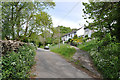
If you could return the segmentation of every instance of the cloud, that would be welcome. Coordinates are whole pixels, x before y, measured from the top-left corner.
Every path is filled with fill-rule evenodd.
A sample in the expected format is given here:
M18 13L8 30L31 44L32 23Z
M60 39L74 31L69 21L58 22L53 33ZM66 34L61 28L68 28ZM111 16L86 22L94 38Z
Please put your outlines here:
M59 25L66 26L64 27L76 28L80 28L81 26L80 27L79 22L75 22L68 20L63 20L59 18L55 17L52 16L53 24L54 27L57 27Z

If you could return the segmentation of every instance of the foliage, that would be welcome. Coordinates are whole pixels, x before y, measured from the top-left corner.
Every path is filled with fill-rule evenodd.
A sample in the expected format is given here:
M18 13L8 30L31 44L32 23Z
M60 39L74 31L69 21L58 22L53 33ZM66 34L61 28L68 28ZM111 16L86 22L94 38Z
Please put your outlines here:
M120 73L120 59L119 61L120 55L120 50L119 52L120 44L120 2L92 2L88 3L83 3L84 7L85 5L85 9L83 9L83 12L86 14L83 17L88 20L89 19L90 19L94 22L89 23L87 20L86 22L90 24L89 25L84 27L95 31L92 35L93 38L97 38L96 44L94 45L93 46L95 47L92 47L92 45L85 46L84 44L80 46L85 50L90 51L92 57L96 65L103 75L104 78L118 78ZM90 42L86 43L89 44L89 43ZM89 49L86 48L89 47ZM95 1L97 0L93 0Z
M55 27L59 29L60 27L60 31L61 35L62 36L73 31L72 30L70 27L60 26L59 27Z
M58 45L52 46L50 48L51 51L59 54L63 56L67 59L69 59L73 56L76 51L76 49L67 44L60 44L60 49Z
M119 43L120 39L120 36L119 38L120 34L120 30L119 32L120 28L120 2L92 2L88 3L83 3L83 4L85 7L85 9L83 9L84 14L85 12L84 18L86 19L90 19L94 21L90 23L87 21L86 22L90 24L84 28L88 28L96 31L95 37L99 37L101 40L104 36L105 35L107 34L105 33L110 33L113 37L114 35Z
M2 61L0 57L0 71L3 71L2 70ZM2 79L2 73L0 72L0 80Z
M51 39L52 37L52 44L58 44L59 42L60 36L59 35L60 31L59 33L59 28L52 27L51 29L53 33L52 34Z
M4 79L10 78L8 79L13 78L25 78L29 77L29 74L28 74L30 70L30 69L35 62L34 63L35 49L33 46L27 45L23 45L25 46L20 47L17 53L15 52L13 52L9 53L8 51L8 54L4 56L2 56L2 78L6 78Z
M76 35L74 35L73 39L77 39L79 37Z
M97 40L92 40L88 42L83 42L83 43L78 45L78 47L82 50L86 51L90 51L95 47L97 47L94 45L97 45Z
M39 40L43 45L44 46L47 44L52 44L53 40L52 38L52 34L49 30L45 30L42 32L43 33L39 35Z
M80 38L72 39L72 40L78 43L82 43L83 41L83 37L78 37Z
M69 38L68 43L69 41L72 46L79 46L77 45L83 42L83 37L81 36L82 37L77 37L77 35L76 35L72 38L74 39L70 39Z
M41 30L41 28L45 27L48 28L52 26L52 20L50 16L51 15L47 15L49 14L44 11L50 8L52 8L56 5L55 4L54 2L3 2L2 5L2 20L3 24L2 29L2 39L8 39L19 40L28 41L28 38L32 36L33 38L34 36L31 34L36 33L35 37L38 36L40 34Z
M108 46L103 46L99 52L95 50L97 49L96 48L91 51L90 53L92 57L94 62L98 69L102 74L104 78L119 78L120 76L119 77L120 71L119 73L120 67L120 63L119 56L120 58L119 52L120 54L119 48L120 50L120 45L116 43L113 42L107 45Z
M115 42L112 42L113 38L112 40L111 37L108 33L107 35L104 39L104 40L95 39L88 42L86 42L82 44L81 43L78 47L83 50L88 51L93 59L93 60L99 71L100 71L104 78L117 78L119 77L120 63L119 56L120 58L119 52L120 54L119 48L120 50L120 44Z

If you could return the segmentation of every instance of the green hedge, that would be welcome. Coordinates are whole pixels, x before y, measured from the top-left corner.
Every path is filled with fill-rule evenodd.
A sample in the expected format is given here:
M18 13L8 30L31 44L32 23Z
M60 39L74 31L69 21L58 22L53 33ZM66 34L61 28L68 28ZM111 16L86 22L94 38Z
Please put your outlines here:
M28 74L30 70L30 69L35 62L34 60L35 52L35 48L33 46L27 45L25 43L25 45L21 47L18 49L17 53L13 51L14 52L9 53L8 51L7 55L2 56L2 78L6 78L4 79L11 78L28 78L29 76L29 74Z
M79 45L80 50L81 49L89 52L94 62L94 63L99 71L100 71L104 79L105 78L110 78L108 79L115 78L113 79L120 77L120 43L114 42L111 40L110 40L108 36L106 37L102 40L97 40L97 39L89 41L90 42L86 42L84 43Z
M101 72L104 78L119 78L120 76L120 58L119 60L120 54L119 55L120 51L120 45L116 43L112 43L106 46L103 46L101 50L99 52L95 50L95 49L90 52L91 55L95 64L100 72Z
M92 40L88 42L85 42L81 44L78 45L78 49L79 48L82 50L86 51L90 51L94 48L95 48L97 44L97 40L95 39Z

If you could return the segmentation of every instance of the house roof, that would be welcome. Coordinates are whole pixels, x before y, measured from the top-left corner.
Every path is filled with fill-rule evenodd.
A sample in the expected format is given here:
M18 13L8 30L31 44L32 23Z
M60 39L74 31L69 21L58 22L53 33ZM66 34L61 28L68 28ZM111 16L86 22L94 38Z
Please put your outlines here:
M67 35L71 34L81 29L82 27L76 30L73 30L73 31L62 36L63 37Z

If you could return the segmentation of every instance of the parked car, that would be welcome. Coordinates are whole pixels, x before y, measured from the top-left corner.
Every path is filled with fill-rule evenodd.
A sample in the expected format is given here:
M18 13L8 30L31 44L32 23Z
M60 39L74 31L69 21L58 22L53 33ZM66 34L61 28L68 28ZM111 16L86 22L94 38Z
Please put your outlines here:
M48 50L49 48L49 46L46 46L43 48Z

